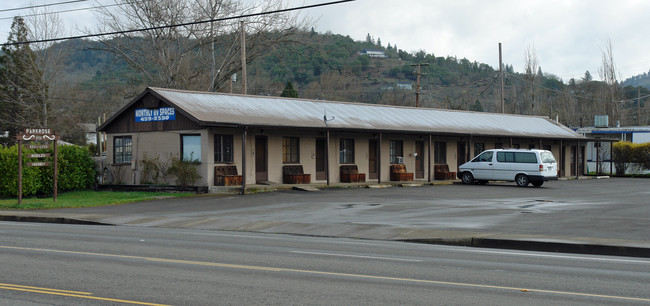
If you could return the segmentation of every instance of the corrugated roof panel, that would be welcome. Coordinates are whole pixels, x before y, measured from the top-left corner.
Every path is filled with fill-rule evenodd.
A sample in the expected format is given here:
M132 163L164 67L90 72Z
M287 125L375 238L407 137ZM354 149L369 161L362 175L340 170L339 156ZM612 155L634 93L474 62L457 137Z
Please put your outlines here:
M507 136L522 137L565 138L583 139L584 137L568 128L556 123L545 117L539 117L420 108L354 103L294 99L271 97L234 95L150 88L155 92L200 121L227 124L266 126L329 128L417 132ZM329 118L327 125L323 119L325 115Z

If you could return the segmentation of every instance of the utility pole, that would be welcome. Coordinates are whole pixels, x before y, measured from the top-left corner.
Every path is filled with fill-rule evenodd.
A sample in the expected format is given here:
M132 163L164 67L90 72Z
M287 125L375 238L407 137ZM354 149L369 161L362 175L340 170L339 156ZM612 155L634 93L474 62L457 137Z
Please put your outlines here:
M427 63L419 63L417 64L411 64L412 68L413 67L417 66L417 71L416 73L417 77L416 94L416 102L415 107L419 107L419 103L420 87L420 76L424 74L421 73L421 66L429 66L429 64Z
M247 93L247 79L246 74L247 76L246 57L245 30L244 21L242 20L240 21L241 29L240 37L241 45L241 50L242 72L242 91L245 96Z
M498 43L499 49L499 57L500 77L500 92L501 112L505 114L504 97L504 75L502 59L502 47L501 43Z
M641 101L640 92L640 87L638 87L637 92L637 126L640 126L640 105Z

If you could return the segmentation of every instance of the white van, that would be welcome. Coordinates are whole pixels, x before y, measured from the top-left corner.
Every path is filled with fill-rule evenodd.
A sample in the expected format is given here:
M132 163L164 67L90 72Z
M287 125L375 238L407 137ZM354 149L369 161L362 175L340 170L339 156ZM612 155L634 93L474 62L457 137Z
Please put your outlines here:
M489 181L515 181L519 187L525 187L530 183L536 187L541 186L545 181L558 179L557 172L557 164L552 152L545 150L531 149L527 150L523 149L491 149L483 152L470 161L460 166L457 176L461 179L464 184L472 184L476 181L483 185Z

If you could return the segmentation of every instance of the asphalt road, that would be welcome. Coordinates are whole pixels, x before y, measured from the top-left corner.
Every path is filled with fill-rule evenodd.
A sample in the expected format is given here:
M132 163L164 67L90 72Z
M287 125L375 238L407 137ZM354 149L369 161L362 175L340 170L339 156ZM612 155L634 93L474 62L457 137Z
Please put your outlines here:
M403 242L324 238L286 235L124 226L98 226L0 222L0 305L105 305L138 304L205 305L293 305L298 304L331 305L419 305L423 304L486 305L647 305L650 301L650 259L509 251L407 243Z

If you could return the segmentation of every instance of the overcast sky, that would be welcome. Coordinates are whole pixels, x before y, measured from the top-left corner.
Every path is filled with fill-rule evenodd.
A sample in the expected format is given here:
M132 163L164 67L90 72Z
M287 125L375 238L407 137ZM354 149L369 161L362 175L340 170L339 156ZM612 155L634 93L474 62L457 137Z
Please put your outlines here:
M555 74L566 82L572 77L581 78L588 69L595 79L600 79L598 72L607 40L611 39L615 61L620 78L624 79L650 70L650 0L587 0L581 1L525 0L464 1L459 0L357 0L351 2L302 11L315 20L314 28L321 33L329 31L335 34L347 35L356 40L365 40L367 34L380 39L384 46L389 43L409 52L422 50L440 56L455 56L482 63L498 68L498 42L503 43L503 62L514 66L515 71L522 72L524 61L524 52L529 47L535 50L543 72ZM60 13L68 28L82 27L93 27L94 18L91 11ZM60 2L65 0L1 0L0 10L37 4ZM93 1L50 7L50 11L56 11L93 6ZM11 23L11 19L0 19L0 41L6 41ZM290 7L327 2L332 0L288 0ZM0 12L0 18L10 17L18 13L27 14L27 11ZM113 0L97 0L102 4L111 4Z

